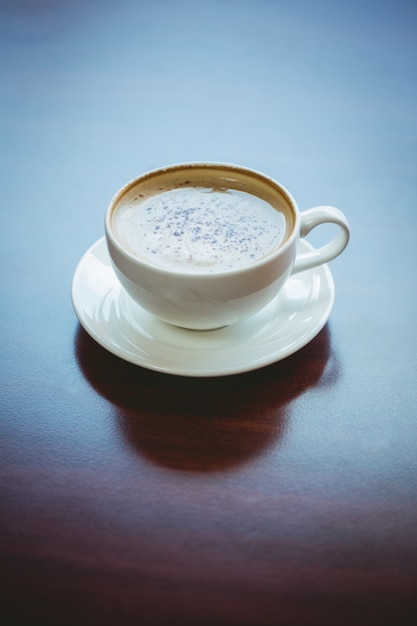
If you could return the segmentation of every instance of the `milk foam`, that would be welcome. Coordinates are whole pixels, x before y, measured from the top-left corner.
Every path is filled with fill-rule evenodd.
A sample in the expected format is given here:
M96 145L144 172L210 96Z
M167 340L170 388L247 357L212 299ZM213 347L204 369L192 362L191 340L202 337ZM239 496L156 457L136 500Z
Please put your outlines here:
M122 245L137 257L162 268L189 272L206 273L235 269L247 266L267 255L277 248L285 236L286 226L284 215L265 201L251 194L237 190L195 187L181 187L142 198L137 195L123 198L117 209L114 225L115 233Z

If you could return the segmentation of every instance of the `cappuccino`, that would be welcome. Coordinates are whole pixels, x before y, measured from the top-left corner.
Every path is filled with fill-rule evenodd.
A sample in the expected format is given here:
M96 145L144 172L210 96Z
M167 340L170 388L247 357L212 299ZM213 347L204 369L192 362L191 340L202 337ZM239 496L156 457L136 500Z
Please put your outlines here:
M126 184L112 199L106 211L105 224L106 242L113 268L120 283L134 303L160 320L180 327L197 330L208 330L230 325L250 317L272 301L292 273L307 270L327 262L339 254L348 243L349 227L343 214L335 208L322 206L300 213L295 200L282 185L258 172L237 166L218 163L184 163L150 171ZM329 222L339 225L339 231L333 240L316 250L298 254L298 240L320 224Z
M122 247L139 259L162 269L191 273L213 273L238 269L251 265L276 250L285 240L292 225L288 225L288 217L281 207L275 207L262 198L240 189L224 187L192 185L187 182L172 188L145 188L140 191L133 188L120 198L112 220L114 232Z

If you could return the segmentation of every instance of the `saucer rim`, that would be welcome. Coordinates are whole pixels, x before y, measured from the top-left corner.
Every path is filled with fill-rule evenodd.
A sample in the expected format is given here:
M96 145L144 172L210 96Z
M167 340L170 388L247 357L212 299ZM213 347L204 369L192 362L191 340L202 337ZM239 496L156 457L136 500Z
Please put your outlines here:
M209 378L236 375L260 369L279 362L296 353L310 343L321 331L328 321L335 299L335 289L333 277L328 264L322 264L298 274L309 274L313 275L318 272L323 274L326 283L325 288L329 292L322 306L323 310L319 320L309 332L285 351L280 350L280 354L270 355L261 361L247 362L239 366L205 370L183 369L180 364L179 369L171 368L166 368L153 363L150 355L148 360L139 357L117 345L114 340L107 339L104 333L100 333L84 316L77 300L76 292L77 283L88 259L96 250L104 247L108 256L105 237L101 237L86 250L79 261L75 269L71 285L71 299L73 308L81 326L99 345L112 354L133 365L164 374L194 378ZM306 251L315 249L307 240L301 239L300 244ZM114 286L103 295L102 300L110 291L114 291ZM114 273L114 284L117 288L117 278ZM109 257L108 264L111 268L111 262ZM277 294L273 301L280 296ZM121 286L118 293L122 291ZM320 300L317 296L316 301Z

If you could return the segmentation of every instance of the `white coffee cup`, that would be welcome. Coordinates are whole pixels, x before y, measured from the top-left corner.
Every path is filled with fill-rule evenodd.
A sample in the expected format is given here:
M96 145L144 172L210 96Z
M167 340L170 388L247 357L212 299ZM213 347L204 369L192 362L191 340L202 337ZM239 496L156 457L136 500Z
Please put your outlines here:
M319 206L300 212L292 195L280 184L259 172L239 166L219 163L184 163L147 172L124 186L109 203L105 219L105 234L112 265L121 284L133 300L144 309L165 322L189 329L209 330L234 324L256 313L273 299L291 274L309 269L332 260L344 250L349 241L349 226L344 214L332 206ZM303 254L297 253L299 238L304 237L315 227L330 222L340 227L335 237L322 247ZM267 218L272 220L270 224L265 221L260 204L267 206ZM193 217L192 236L187 231L190 213ZM202 224L204 237L194 236L201 227L195 224ZM209 233L224 233L220 241ZM228 231L222 223L227 213ZM209 217L196 218L207 210Z

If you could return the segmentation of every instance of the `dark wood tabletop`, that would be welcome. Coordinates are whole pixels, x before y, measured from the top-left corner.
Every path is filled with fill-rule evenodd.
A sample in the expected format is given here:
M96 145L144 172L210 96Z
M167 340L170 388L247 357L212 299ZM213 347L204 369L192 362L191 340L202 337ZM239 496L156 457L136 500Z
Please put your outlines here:
M413 1L237 0L87 1L0 1L1 183L1 308L0 459L1 623L5 626L146 626L405 625L417 623L417 152L417 9ZM269 366L230 376L188 377L161 373L125 361L103 348L81 327L71 305L70 286L79 259L103 234L104 211L113 194L130 179L150 169L177 162L206 160L234 163L257 169L285 184L303 210L318 204L332 204L345 212L352 229L347 250L329 265L335 282L335 303L327 324L304 348Z

